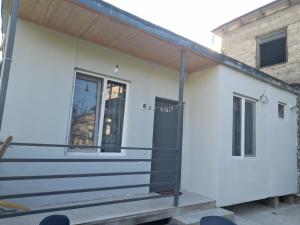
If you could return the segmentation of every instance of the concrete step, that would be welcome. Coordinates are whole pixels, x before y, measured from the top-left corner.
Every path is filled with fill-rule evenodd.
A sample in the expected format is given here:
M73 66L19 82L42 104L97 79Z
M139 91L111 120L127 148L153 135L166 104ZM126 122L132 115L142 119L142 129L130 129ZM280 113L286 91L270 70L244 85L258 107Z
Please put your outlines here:
M202 217L211 216L222 216L232 220L234 217L234 213L228 210L227 210L220 208L210 208L212 209L201 210L196 212L184 214L180 216L173 217L171 221L171 223L173 223L179 225L199 225L199 223Z
M238 225L262 225L255 222L247 220L241 217L235 215L232 221Z

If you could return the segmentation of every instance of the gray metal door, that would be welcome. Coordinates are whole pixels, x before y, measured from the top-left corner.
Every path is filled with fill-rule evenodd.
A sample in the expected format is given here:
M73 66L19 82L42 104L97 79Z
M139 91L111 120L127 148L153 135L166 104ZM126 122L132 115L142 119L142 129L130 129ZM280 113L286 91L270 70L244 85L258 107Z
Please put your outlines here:
M177 102L175 101L160 98L156 98L155 103L154 125L153 134L153 147L168 148L176 148L177 128L178 112L176 108ZM151 183L170 182L175 182L175 172L164 172L162 173L152 173L150 178ZM155 161L151 163L151 171L164 170L176 170L176 161ZM152 159L172 159L176 158L176 151L152 151ZM152 192L156 192L173 191L175 185L164 185L162 186L151 186L150 191Z

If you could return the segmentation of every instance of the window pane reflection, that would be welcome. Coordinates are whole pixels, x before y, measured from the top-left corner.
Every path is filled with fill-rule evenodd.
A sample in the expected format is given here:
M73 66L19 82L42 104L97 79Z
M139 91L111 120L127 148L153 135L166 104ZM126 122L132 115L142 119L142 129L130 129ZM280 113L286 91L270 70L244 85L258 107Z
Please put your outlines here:
M87 79L77 78L75 82L75 91L74 95L72 117L71 126L71 130L70 145L97 145L96 140L96 122L98 118L97 114L99 110L97 106L97 103L100 97L98 95L99 83L99 82Z
M124 84L112 81L107 81L107 85L105 99L105 108L103 125L102 138L102 146L106 147L117 147L121 146L124 115L125 103L126 89L126 85ZM119 152L122 150L119 148L115 149L109 148L103 148L101 152Z

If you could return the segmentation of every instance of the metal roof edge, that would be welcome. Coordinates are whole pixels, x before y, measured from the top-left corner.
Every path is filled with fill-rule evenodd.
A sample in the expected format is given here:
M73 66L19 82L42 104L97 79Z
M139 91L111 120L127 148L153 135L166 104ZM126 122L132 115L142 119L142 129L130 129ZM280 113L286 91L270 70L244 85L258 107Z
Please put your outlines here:
M193 41L183 37L175 33L164 28L149 22L134 15L110 4L101 0L69 0L86 8L111 17L123 23L125 23L136 28L159 38L170 43L177 45L184 49L190 50L211 60L229 67L233 69L238 70L253 77L272 84L277 87L293 93L298 93L292 86L285 82L272 76L260 71L237 60L232 58L216 52L204 46Z
M210 31L213 33L220 36L223 36L224 32L225 31L219 31L224 29L222 28L234 22L239 21L245 17L251 14L256 12L261 11L266 8L276 4L279 1L277 0L276 0L269 3L255 9L246 13L231 20L217 27ZM290 2L288 7L283 9L281 9L269 15L264 15L256 20L249 23L242 24L240 27L244 26L248 24L252 23L261 19L267 16L269 16L278 12L294 6L300 3L300 2L297 2L291 3L290 0L287 1ZM238 28L235 29L238 29L239 27Z

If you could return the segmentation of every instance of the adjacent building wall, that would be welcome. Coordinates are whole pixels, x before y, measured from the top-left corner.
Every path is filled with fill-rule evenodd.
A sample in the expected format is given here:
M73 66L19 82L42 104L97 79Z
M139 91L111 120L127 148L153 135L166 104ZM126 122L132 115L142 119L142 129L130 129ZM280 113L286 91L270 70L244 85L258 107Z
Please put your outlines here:
M65 144L68 136L68 130L72 105L74 71L76 67L102 74L109 77L119 78L128 81L128 99L124 125L123 146L152 147L152 139L155 96L176 100L178 96L178 72L156 64L142 60L78 39L20 20L18 22L11 72L9 82L2 129L0 136L2 140L9 135L14 135L14 142L28 142ZM121 163L20 163L19 164L7 163L0 164L0 176L19 175L57 174L136 171L150 170L150 163ZM149 183L149 175L108 177L69 179L43 180L8 182L1 182L0 194L35 192L49 191L118 185ZM78 157L82 158L105 157L88 154L80 154L74 155L66 153L64 148L37 148L31 147L21 148L14 147L9 149L5 157L30 158L69 158ZM19 199L18 202L25 202L30 205L55 204L86 199L92 199L113 194L132 194L149 192L147 188L131 189L115 192L95 192L88 194L75 194L49 198ZM141 151L126 151L125 156L113 156L124 158L151 158L151 152ZM140 110L142 102L152 106L152 110ZM117 75L113 71L117 63L121 69Z
M288 62L273 66L266 67L261 69L263 71L274 76L290 83L300 83L300 35L299 37L300 29L300 3L291 7L241 27L225 34L222 40L222 50L224 54L234 58L251 66L256 67L256 38L261 35L267 34L271 32L285 28L287 29Z

